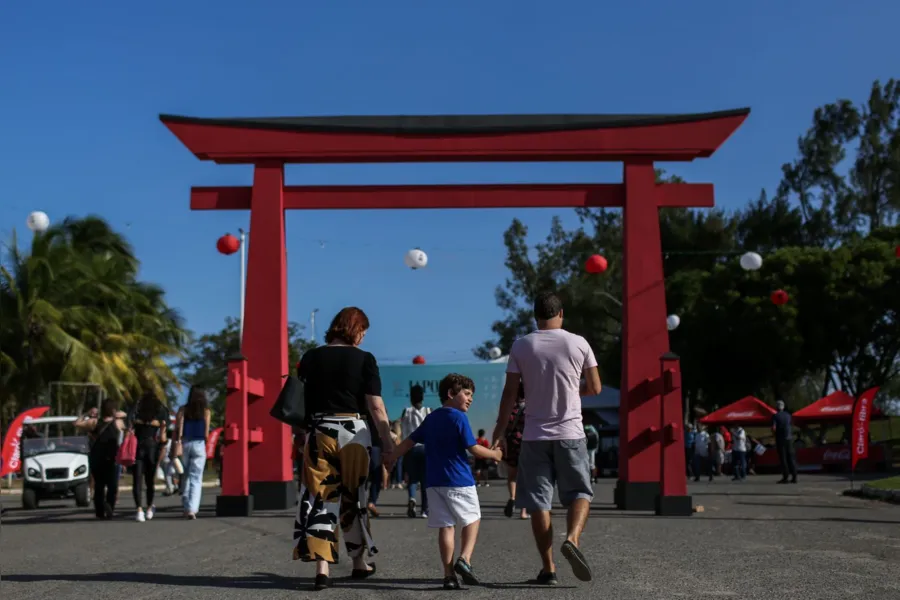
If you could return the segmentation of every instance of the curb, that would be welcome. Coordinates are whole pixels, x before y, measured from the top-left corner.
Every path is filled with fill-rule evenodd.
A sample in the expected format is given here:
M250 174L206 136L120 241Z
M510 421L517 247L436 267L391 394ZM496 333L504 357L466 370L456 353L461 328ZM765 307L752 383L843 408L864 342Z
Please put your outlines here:
M895 504L900 504L900 490L885 490L872 487L868 485L864 484L859 490L845 490L844 495L849 496L858 497L887 502Z
M20 487L15 489L4 489L0 490L0 496L14 496L22 494L22 490ZM218 483L206 481L201 484L201 488L211 488L218 487ZM120 491L133 491L133 485L122 485L117 489ZM155 491L160 492L165 491L165 485L157 484L155 487Z

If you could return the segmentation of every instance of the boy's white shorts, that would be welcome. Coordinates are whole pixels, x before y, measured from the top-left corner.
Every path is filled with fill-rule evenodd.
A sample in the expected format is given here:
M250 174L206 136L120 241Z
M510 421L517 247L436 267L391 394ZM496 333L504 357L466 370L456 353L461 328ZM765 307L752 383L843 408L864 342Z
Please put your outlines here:
M480 503L475 485L464 487L431 487L426 490L428 501L428 528L436 528L459 526L464 527L481 519Z

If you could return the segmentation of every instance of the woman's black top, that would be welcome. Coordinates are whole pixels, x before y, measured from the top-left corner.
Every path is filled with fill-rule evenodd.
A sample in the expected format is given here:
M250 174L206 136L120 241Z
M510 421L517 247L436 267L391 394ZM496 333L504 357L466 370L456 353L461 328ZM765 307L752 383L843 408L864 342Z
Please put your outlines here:
M302 356L298 370L298 376L303 382L307 415L353 413L368 414L365 395L381 396L382 390L380 375L375 357L370 353L353 346L321 346L308 351Z
M118 452L119 446L119 429L116 427L115 420L109 421L100 420L90 434L90 458L95 461L114 461Z
M159 439L160 430L168 425L169 414L167 409L160 404L153 418L146 422L141 419L141 409L139 405L135 407L135 411L131 419L135 436L139 445L144 445L155 444ZM160 424L153 426L153 420ZM148 416L144 415L145 419Z

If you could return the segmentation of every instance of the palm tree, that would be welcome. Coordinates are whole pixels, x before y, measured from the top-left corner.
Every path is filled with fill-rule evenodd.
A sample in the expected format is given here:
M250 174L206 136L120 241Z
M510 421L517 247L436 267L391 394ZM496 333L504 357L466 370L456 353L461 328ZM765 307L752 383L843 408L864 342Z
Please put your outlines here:
M126 239L97 216L80 219L68 218L45 233L34 235L30 254L19 249L15 235L9 247L8 259L0 269L0 399L0 410L8 412L43 399L50 381L91 382L100 385L108 396L127 401L149 388L164 398L166 387L179 385L168 363L180 357L186 343L187 333L180 315L166 304L163 289L136 279L139 263Z

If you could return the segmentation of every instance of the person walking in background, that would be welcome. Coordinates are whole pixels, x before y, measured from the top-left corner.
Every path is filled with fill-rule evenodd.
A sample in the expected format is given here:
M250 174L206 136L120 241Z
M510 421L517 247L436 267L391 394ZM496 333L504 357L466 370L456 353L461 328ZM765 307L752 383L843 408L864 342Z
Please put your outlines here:
M600 437L596 428L591 424L586 424L584 427L584 431L587 442L587 447L591 471L591 483L595 483L597 479L597 463L596 458L600 443Z
M525 414L524 416L525 405L524 386L519 384L518 401L511 414L509 422L505 432L505 447L504 460L507 466L507 484L509 495L508 501L504 509L504 513L507 518L511 518L515 508L517 488L518 461L521 448ZM528 519L527 509L522 508L519 515L522 520Z
M133 495L137 511L134 518L139 522L152 519L156 509L154 504L156 471L159 465L161 447L166 441L166 428L169 414L166 408L153 392L145 392L135 405L130 421L137 443L137 448L133 470ZM146 504L143 503L143 498L146 493Z
M403 457L399 457L396 461L390 475L391 481L391 489L404 489L403 464ZM391 423L391 439L395 446L399 445L402 440L402 431L400 418Z
M428 518L428 500L424 485L424 481L426 470L426 455L424 446L418 442L406 456L404 462L408 486L408 494L407 517L416 518L416 494L421 484L421 518ZM401 417L401 428L403 441L408 439L430 413L431 409L423 406L424 402L424 389L419 385L413 385L410 390L410 398L411 406L405 408Z
M373 441L370 453L368 492L368 500L367 509L370 516L376 518L380 516L377 506L380 493L385 486L388 480L388 475L387 470L382 460L382 451L380 438L374 439L376 436L373 435Z
M747 459L748 441L746 433L741 426L736 426L732 432L732 458L733 480L738 481L742 481L746 479L747 469Z
M780 400L776 402L777 413L773 416L773 422L772 429L775 435L776 447L782 472L782 479L776 482L782 484L789 483L797 483L797 473L794 458L792 427L792 418L790 413L785 408L785 403Z
M711 446L710 437L704 425L700 425L694 439L694 461L693 465L694 475L694 481L696 482L700 480L701 473L707 473L709 481L713 481L713 462L710 456L711 452Z
M711 449L710 447L710 459L712 462L715 476L721 476L723 467L725 455L725 440L720 430L710 434Z
M118 491L118 482L116 457L118 453L120 442L120 434L124 431L125 427L123 420L117 417L117 408L116 401L112 399L103 400L101 408L94 420L92 429L89 434L89 468L94 477L94 503L96 518L101 519L113 519L114 512Z
M514 342L509 353L506 378L497 422L493 437L495 443L504 444L503 435L523 384L528 393L522 447L519 455L516 506L529 510L534 538L542 561L542 568L534 582L539 585L554 585L558 583L552 548L554 541L551 514L554 486L558 489L559 500L567 510L567 532L561 550L579 581L592 580L591 569L579 547L581 535L588 519L593 492L586 438L583 429L581 397L601 393L601 384L595 356L587 340L563 329L563 306L556 294L544 292L535 298L533 310L538 329Z
M690 480L694 475L694 470L693 466L694 460L694 446L696 434L695 434L693 425L688 422L685 426L685 459L687 476Z
M191 387L186 405L179 409L176 419L176 429L178 433L176 445L181 446L177 451L182 457L184 467L182 501L184 516L188 519L195 519L199 510L202 492L203 474L207 458L206 444L209 434L211 412L209 408L205 389L198 387Z
M490 463L489 459L474 457L474 475L478 486L489 487L489 473ZM486 433L484 429L479 429L476 441L477 444L485 448L489 449L493 446L490 441L485 437Z

